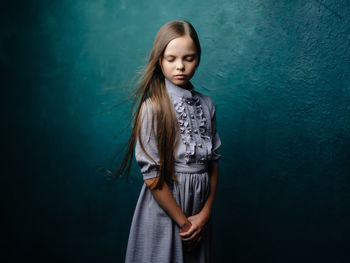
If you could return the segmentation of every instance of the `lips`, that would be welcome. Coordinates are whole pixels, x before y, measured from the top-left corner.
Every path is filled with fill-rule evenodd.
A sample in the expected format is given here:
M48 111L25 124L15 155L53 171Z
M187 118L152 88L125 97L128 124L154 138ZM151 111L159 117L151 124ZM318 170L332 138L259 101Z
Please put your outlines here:
M183 74L179 74L174 76L177 78L184 78L187 76Z

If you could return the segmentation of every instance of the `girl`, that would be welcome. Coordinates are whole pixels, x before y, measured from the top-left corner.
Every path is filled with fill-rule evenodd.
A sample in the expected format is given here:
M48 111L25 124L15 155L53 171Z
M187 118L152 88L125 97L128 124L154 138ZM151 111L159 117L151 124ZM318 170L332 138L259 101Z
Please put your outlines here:
M140 166L144 181L132 221L126 254L125 262L145 263L188 262L212 262L211 238L211 212L218 180L218 161L221 157L217 151L221 143L215 127L215 107L210 98L196 91L190 81L200 63L201 49L197 34L192 25L186 21L170 21L161 27L156 35L149 59L140 81L138 92L140 99L135 116L135 121L128 147L128 151L117 174L121 174L125 170L129 171L131 164L134 148L136 160Z

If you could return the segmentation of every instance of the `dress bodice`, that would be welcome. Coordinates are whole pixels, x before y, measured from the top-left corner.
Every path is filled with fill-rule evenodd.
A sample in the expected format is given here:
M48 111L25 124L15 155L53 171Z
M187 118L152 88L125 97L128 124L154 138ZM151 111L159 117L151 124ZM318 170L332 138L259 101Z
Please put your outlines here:
M209 97L197 92L193 89L189 90L178 86L174 84L167 79L165 79L166 88L174 107L175 113L177 117L179 126L179 138L177 146L177 151L175 156L177 162L189 164L194 163L203 164L207 162L219 160L220 156L217 152L217 150L221 143L216 129L215 116L215 108L213 103Z
M187 171L190 173L201 167L205 167L210 163L216 166L222 155L218 154L218 149L221 145L221 141L216 129L215 106L211 99L207 96L195 91L191 85L192 89L186 89L176 85L165 77L165 83L166 89L173 106L178 121L179 135L175 152L175 173L179 169L182 173ZM136 159L141 169L144 179L146 179L158 176L159 160L155 135L150 131L152 116L152 107L146 106L150 103L146 102L142 109L141 138L144 146L149 156L146 155L141 148L139 142L139 137L136 143L135 152ZM148 157L152 157L153 161Z

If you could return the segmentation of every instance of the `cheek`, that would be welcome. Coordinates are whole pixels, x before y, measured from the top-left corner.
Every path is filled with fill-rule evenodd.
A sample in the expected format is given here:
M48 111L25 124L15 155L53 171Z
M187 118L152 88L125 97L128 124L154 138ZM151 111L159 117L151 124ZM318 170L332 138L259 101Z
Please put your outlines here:
M168 71L173 69L173 64L172 64L168 62L164 62L163 65L163 70Z
M197 64L192 64L190 70L191 68L192 73L193 72L196 70Z

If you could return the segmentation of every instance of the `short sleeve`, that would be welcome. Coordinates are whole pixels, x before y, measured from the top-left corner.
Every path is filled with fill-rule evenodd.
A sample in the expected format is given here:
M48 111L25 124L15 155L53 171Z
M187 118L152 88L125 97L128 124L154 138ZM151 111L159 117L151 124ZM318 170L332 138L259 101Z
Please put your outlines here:
M151 101L147 100L141 105L140 116L140 137L137 137L135 148L135 158L137 162L140 167L142 175L144 180L152 178L159 176L159 158L156 138L154 129L153 133L151 130L152 126L152 119L153 113ZM148 155L144 152L141 146L140 141L141 141ZM156 120L154 120L154 128L156 128Z
M218 133L216 127L216 112L214 103L212 103L212 106L210 112L211 116L211 120L212 138L212 156L211 163L214 165L218 165L218 161L221 159L221 155L218 152L218 150L221 145L221 141Z

